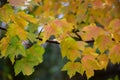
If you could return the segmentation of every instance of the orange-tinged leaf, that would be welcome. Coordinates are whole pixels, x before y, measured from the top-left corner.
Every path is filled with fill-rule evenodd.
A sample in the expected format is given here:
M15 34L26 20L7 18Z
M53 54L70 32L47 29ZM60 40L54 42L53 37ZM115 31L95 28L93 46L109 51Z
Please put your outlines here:
M102 54L105 50L106 50L110 48L113 44L113 42L111 38L109 36L105 35L102 35L100 36L95 40L94 47L99 49Z
M92 3L93 9L98 9L103 8L103 4L102 0L93 0Z
M95 25L96 24L92 24L88 26L86 26L81 30L83 31L79 33L83 40L86 41L96 39L101 33L102 35L103 30Z
M107 66L109 61L108 56L107 54L100 54L97 58L99 62L101 67L99 68L104 69L106 70Z
M24 19L31 22L32 23L37 23L37 19L35 18L31 15L27 14L24 12L18 12L17 14Z
M87 43L83 41L79 41L77 42L79 46L79 49L82 51L84 51L85 47L87 44Z
M68 36L68 33L72 31L73 27L73 24L70 23L65 20L67 19L57 20L58 19L54 20L53 24L51 25L54 25L57 29L57 34L56 32L55 37L59 40L63 39Z
M67 22L65 19L60 20L56 19L57 20L54 20L44 27L44 32L43 33L44 37L43 35L43 41L47 41L45 40L50 39L48 38L52 35L54 35L58 41L61 41L62 38L62 40L67 37L69 32L73 29L72 24Z
M8 0L11 5L14 6L23 6L24 5L26 0Z
M113 38L118 42L120 41L120 19L116 19L112 20L107 28L108 28L108 29L111 33Z
M109 56L110 59L113 64L120 63L120 43L119 43L115 45L110 49Z
M56 27L52 26L48 24L48 26L47 24L44 28L44 33L43 42L44 42L48 39L49 39L50 36L55 34L56 32Z
M120 30L120 19L113 19L110 23L108 27L108 29L112 32L117 31L115 30Z
M82 62L82 66L86 72L87 77L88 79L93 76L94 76L94 70L99 70L100 69L100 65L96 59L95 57L88 55L87 55L83 57L81 61Z
M120 30L116 30L112 35L113 35L113 37L117 43L118 42L120 41Z
M0 40L0 45L1 57L5 57L6 56L6 52L9 44L9 39L10 41L9 37L5 37Z
M84 72L84 68L83 70L82 66L80 62L67 62L62 69L62 71L67 71L67 75L68 74L70 78L76 74L76 72L77 72L81 74L85 73Z

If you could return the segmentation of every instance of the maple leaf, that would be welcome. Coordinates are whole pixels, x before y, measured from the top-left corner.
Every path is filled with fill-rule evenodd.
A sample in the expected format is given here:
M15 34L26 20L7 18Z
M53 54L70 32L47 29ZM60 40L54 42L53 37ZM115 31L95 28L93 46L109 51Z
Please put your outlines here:
M26 56L22 58L22 59L15 62L15 66L14 67L15 71L15 75L17 75L22 71L23 74L26 75L31 75L32 74L34 70L34 66L35 66L42 62L43 60L42 61L43 57L44 51L43 47L42 47L37 44L36 44L31 47L32 48L27 49L26 54Z
M69 37L70 38L67 38L61 42L60 47L61 45L62 55L63 59L65 56L68 56L66 57L72 61L76 60L78 57L81 57L80 51L78 50L81 50L78 43L73 39ZM84 46L84 45L83 44L83 46Z
M116 44L110 49L109 56L110 59L113 64L120 63L120 57L119 59L120 55L120 43L119 43L117 44Z
M12 37L9 43L10 44L7 49L6 53L6 57L7 55L10 59L12 63L13 64L15 60L14 60L16 55L16 57L19 55L25 56L26 54L25 53L25 49L21 42L17 36L13 36L15 37Z
M87 41L95 39L100 35L102 34L103 30L95 25L96 24L93 24L86 26L81 30L83 31L78 34L81 36L84 41Z
M106 35L100 35L95 41L94 43L94 47L99 49L102 54L105 50L106 50L110 48L113 44L113 42L111 38L112 37L110 37Z
M118 42L120 41L120 37L119 39L120 35L120 19L113 19L110 23L108 27L107 28L111 33L113 38Z
M93 9L98 9L103 8L103 4L102 0L93 0L92 3Z
M20 36L18 37L22 40L26 40L27 39L27 35L28 33L22 28L15 24L9 24L9 27L6 35L11 36L9 37L17 36L15 35Z
M9 37L5 37L0 40L0 45L1 57L5 57L6 56L6 52L9 45L9 41L11 39Z
M8 0L10 5L15 6L23 6L24 5L26 0Z
M9 23L10 19L10 14L11 16L14 12L11 6L7 4L5 5L1 8L0 9L0 20L5 22L8 23Z
M77 72L83 75L84 71L84 68L83 70L82 66L80 62L67 62L62 69L62 71L67 71L67 75L68 74L70 78L76 74L76 72Z
M73 29L72 24L67 22L65 19L59 20L55 19L57 20L54 20L49 24L44 27L44 33L43 31L44 38L43 36L43 41L45 41L52 35L54 35L58 41L62 41L60 40L63 39L67 37L69 32Z
M82 55L89 55L94 57L95 58L98 56L98 52L97 54L95 49L90 47L87 47L83 50Z
M88 79L93 76L94 76L94 70L100 70L100 65L96 59L95 58L95 57L88 55L86 55L82 58L81 63L82 61L82 66L86 73Z
M56 32L56 27L50 25L46 25L44 28L44 32L43 35L44 33L43 42L45 42L52 34L53 36Z
M106 54L100 54L97 58L99 62L101 67L99 68L104 69L105 69L105 71L109 62L108 55Z
M108 27L106 28L108 29L112 32L113 32L120 29L120 19L113 19L110 23Z
M32 67L31 63L24 59L21 60L17 61L16 62L16 63L14 67L15 71L15 75L17 75L22 71L24 75L30 75L34 72L33 65Z

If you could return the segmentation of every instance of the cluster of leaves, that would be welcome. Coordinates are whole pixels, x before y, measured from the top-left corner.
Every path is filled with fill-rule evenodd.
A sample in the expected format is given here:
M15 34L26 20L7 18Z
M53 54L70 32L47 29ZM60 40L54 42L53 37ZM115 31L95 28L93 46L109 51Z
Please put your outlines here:
M120 9L120 1L118 0L50 0L52 1L46 0L29 0L31 1L23 0L8 0L9 3L8 3L4 5L0 8L0 18L1 22L4 22L7 26L6 32L6 36L1 39L0 42L1 57L9 57L11 61L14 65L15 73L16 75L20 73L22 71L24 75L30 75L35 70L32 68L42 62L42 58L44 51L44 47L40 46L46 42L56 43L60 45L62 58L67 57L68 61L63 67L62 70L67 72L70 77L74 76L76 72L80 73L81 74L86 73L88 79L93 76L94 76L94 70L99 70L106 69L109 62L110 60L113 64L120 63ZM48 39L52 36L56 37L55 38L55 39L51 41ZM42 28L39 32L38 28ZM18 58L22 56L20 59Z

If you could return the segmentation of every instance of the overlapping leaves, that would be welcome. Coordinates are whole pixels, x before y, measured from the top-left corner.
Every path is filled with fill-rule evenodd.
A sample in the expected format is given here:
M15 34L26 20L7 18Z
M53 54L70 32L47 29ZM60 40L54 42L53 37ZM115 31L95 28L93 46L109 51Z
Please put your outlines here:
M15 63L14 70L15 68L15 73L16 75L20 73L21 71L25 75L29 75L33 73L34 70L33 67L42 62L42 56L44 52L44 50L41 46L34 44L32 46L28 46L31 48L26 49L25 45L21 43L29 40L33 43L37 41L36 39L36 35L35 30L38 31L37 30L36 23L38 27L40 25L38 24L43 25L43 29L40 33L43 35L39 35L37 36L42 37L43 43L47 41L53 35L57 41L59 41L62 54L62 58L67 57L68 61L65 65L62 70L67 72L70 77L74 76L76 72L80 73L81 74L86 73L88 79L93 76L94 76L94 70L97 70L106 69L109 62L110 60L113 64L120 63L119 55L120 51L120 19L119 0L101 0L103 1L97 0L60 0L58 1L54 0L50 2L49 0L32 0L29 6L27 6L27 10L22 11L20 10L15 10L21 8L18 6L20 6L24 5L27 0L8 0L9 4L4 5L0 9L0 21L7 23L8 26L6 35L0 41L1 58L2 57L9 57L13 64L14 63ZM22 58L16 61L15 58L19 58L17 57L22 56ZM78 37L79 37L81 41L76 41L77 36ZM74 32L73 29L75 28L75 29L80 32ZM92 46L86 43L92 43ZM55 18L60 18L59 17L63 19L57 19ZM33 16L29 14L34 14L34 16ZM62 17L59 16L62 15Z

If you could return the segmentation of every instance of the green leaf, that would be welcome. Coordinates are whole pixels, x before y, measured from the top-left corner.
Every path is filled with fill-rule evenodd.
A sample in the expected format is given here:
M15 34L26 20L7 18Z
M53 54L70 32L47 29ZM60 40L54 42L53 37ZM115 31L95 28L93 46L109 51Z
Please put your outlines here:
M26 75L31 75L32 74L34 70L34 66L38 65L39 64L43 61L43 57L44 51L43 47L40 46L36 44L34 44L31 48L27 49L26 54L27 55L20 60L16 61L14 68L15 70L15 75L17 75L22 71L23 74Z
M21 41L19 40L17 36L13 37L12 37L9 44L10 44L7 49L6 54L10 59L12 62L13 64L15 60L14 61L15 57L17 57L19 55L26 56L26 54L24 46L23 46Z
M31 42L35 42L36 40L36 34L30 33L28 33L27 37Z
M15 75L17 75L22 71L24 75L29 75L33 73L34 72L33 65L31 65L31 63L24 59L16 61L14 68L15 70Z

